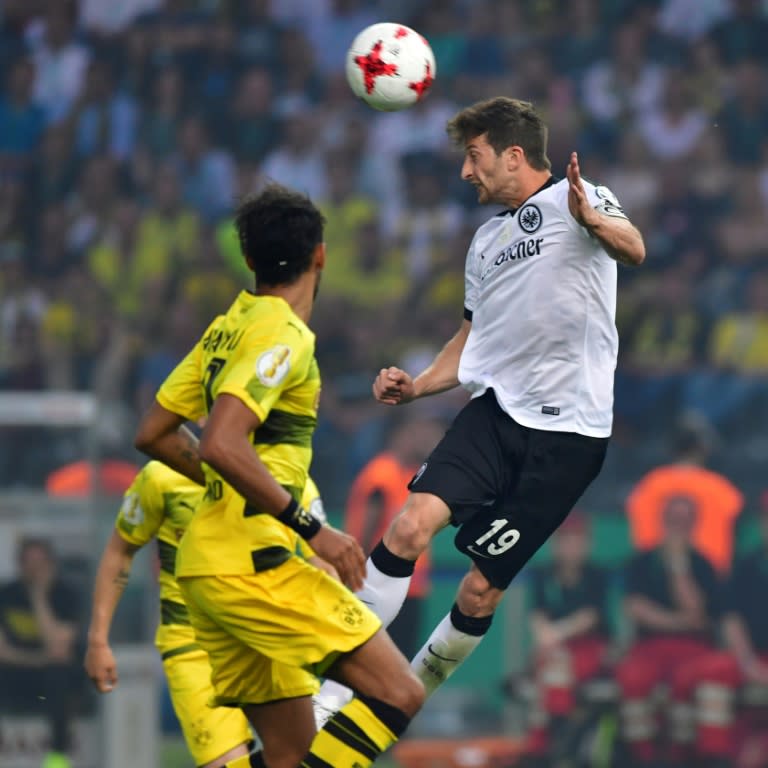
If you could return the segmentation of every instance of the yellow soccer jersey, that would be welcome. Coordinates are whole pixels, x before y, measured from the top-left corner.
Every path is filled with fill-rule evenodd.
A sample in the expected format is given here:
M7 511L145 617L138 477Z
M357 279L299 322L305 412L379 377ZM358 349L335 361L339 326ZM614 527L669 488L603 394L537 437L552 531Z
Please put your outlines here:
M243 290L226 314L215 319L196 346L168 377L157 394L157 401L165 408L193 421L208 412L217 396L225 393L238 397L263 422L253 435L254 450L278 482L300 502L307 477L320 390L320 375L314 356L314 335L281 297L255 295ZM212 468L205 466L206 490L198 510L179 548L176 576L247 574L277 565L295 551L295 534L272 515L246 505L244 500Z
M140 547L157 538L160 563L159 583L160 587L161 617L155 640L158 650L164 655L195 643L195 638L186 607L174 575L178 543L187 527L203 495L203 488L160 462L151 460L143 467L127 490L115 524L118 535L131 544Z

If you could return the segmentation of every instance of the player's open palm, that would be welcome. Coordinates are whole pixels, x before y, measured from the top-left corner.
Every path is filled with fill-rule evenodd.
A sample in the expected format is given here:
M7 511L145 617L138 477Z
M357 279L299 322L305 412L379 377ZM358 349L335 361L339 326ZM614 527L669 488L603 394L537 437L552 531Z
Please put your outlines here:
M341 581L354 592L362 588L365 575L365 557L360 546L353 537L329 526L323 526L320 530L311 540L311 546L318 556L335 567Z
M590 204L581 178L577 152L572 152L570 158L566 171L566 175L569 183L568 200L569 211L575 220L582 226L588 226L595 214L595 210Z
M411 401L414 397L414 386L412 377L404 371L396 367L382 368L374 381L372 389L375 399L381 403L394 405L403 404Z
M118 683L117 665L111 648L108 644L94 645L89 644L86 653L84 666L88 676L100 693L107 693L112 691Z

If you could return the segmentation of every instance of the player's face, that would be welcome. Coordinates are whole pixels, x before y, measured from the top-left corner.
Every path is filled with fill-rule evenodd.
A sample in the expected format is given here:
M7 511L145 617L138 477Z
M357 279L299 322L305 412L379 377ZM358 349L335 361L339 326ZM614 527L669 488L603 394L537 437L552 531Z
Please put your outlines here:
M509 181L505 154L497 155L494 149L487 141L485 133L468 141L465 147L465 156L461 171L461 178L476 187L478 195L478 201L482 204L502 201L502 195Z

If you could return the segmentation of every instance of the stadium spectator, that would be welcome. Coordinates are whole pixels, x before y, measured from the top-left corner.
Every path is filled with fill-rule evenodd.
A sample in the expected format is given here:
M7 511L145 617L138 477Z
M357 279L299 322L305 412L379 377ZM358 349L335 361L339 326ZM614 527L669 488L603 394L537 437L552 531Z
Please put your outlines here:
M765 70L765 64L758 60L750 59L740 62L732 71L732 83L727 92L728 96L718 117L718 122L722 129L729 148L731 159L736 165L750 167L760 162L768 126L768 77Z
M0 688L0 702L4 709L16 712L30 712L45 716L49 723L51 751L43 764L63 768L70 765L65 755L72 747L70 730L75 710L72 706L79 698L82 702L84 676L80 669L77 646L81 631L80 594L59 574L56 553L47 539L29 537L21 540L17 550L17 577L0 588L0 678L4 681Z
M693 664L689 671L694 691L697 711L696 723L697 765L718 768L734 765L743 768L755 765L749 760L748 752L764 748L764 724L759 710L751 708L745 685L764 689L768 684L768 624L764 609L764 596L768 587L768 570L765 565L768 546L768 497L762 496L759 507L759 544L756 549L738 558L728 579L724 593L722 630L725 646L724 651L714 651Z
M658 104L638 116L638 126L647 146L652 153L662 160L684 159L690 156L701 137L707 125L707 117L698 104L693 101L690 84L681 69L674 70L670 69L667 73L662 94Z
M225 143L240 163L255 164L261 163L273 148L278 139L280 122L273 111L273 79L269 70L263 67L255 67L244 72L238 84L231 115L225 122L228 133Z
M45 114L43 108L36 103L33 98L34 66L30 58L25 56L15 61L8 71L4 90L0 97L0 172L4 175L27 171L34 151L38 148L45 128Z
M527 754L538 759L542 765L556 764L565 758L573 747L568 738L568 719L573 716L581 685L608 668L607 576L603 571L589 563L590 537L590 522L583 512L577 510L571 513L552 539L553 562L548 567L532 570L531 575L530 601L534 676L536 688L536 703L533 708L527 742Z
M179 175L183 199L186 204L195 209L204 220L214 222L219 218L231 212L234 202L235 171L232 159L228 152L210 145L208 129L204 118L198 114L184 118L180 126L177 139L178 151L173 154L171 160Z
M382 452L373 457L360 471L351 485L347 500L344 527L362 546L364 553L368 555L401 508L408 494L408 484L418 469L421 462L438 441L441 434L440 424L427 418L393 425ZM427 550L418 560L402 610L387 630L400 650L410 659L420 647L426 600L430 587L430 558Z
M189 85L184 79L180 70L169 65L160 69L153 79L150 98L144 100L139 127L140 146L148 152L153 161L168 157L176 147L176 143L185 105L185 86Z
M235 5L235 20L237 35L234 48L240 59L246 67L263 67L269 71L274 71L277 60L280 36L282 26L271 13L270 0L246 0Z
M722 58L726 64L733 64L747 58L756 58L765 60L766 54L765 40L768 33L768 18L760 0L729 0L729 13L711 28L711 37L719 49Z
M89 49L77 40L75 35L76 3L72 0L63 0L59 2L45 4L44 17L40 24L29 26L28 37L35 66L35 100L45 109L47 121L54 123L67 118L80 95L85 79L90 53Z
M677 430L672 447L673 454L670 462L651 470L639 480L627 497L626 508L634 546L642 551L655 547L663 540L665 527L665 511L671 499L688 499L697 511L691 529L691 543L721 574L730 570L734 546L734 527L743 505L743 494L723 475L706 467L715 449L715 433L705 420L693 415L678 422Z
M762 269L752 274L744 290L744 305L722 314L715 323L710 337L707 358L710 365L686 382L685 401L688 407L700 411L717 426L728 426L734 431L748 426L758 411L766 408L765 379L768 374L768 270Z
M278 180L318 200L327 198L327 173L321 149L313 139L316 129L312 112L297 109L285 117L282 126L282 141L266 156L261 167L261 173L265 179Z
M686 378L702 359L708 330L705 320L693 305L694 288L678 266L638 287L633 297L629 296L619 314L618 328L622 334L621 357L622 364L616 375L616 413L622 427L640 431L648 425L648 415L652 413L664 418L672 418L680 404L680 392Z
M713 565L693 546L693 531L699 511L697 501L689 496L669 496L662 505L663 538L655 548L635 556L626 568L625 611L634 628L635 640L615 669L620 689L622 733L634 766L655 766L662 760L678 766L690 758L695 734L694 713L691 704L696 677L694 664L713 650L718 612L719 583ZM669 687L662 734L657 733L657 687L663 683Z
M75 139L77 150L81 157L99 154L108 154L120 162L126 161L133 152L135 139L137 110L133 100L115 87L113 65L107 58L91 59L88 68L82 93L73 111L73 120L75 124Z

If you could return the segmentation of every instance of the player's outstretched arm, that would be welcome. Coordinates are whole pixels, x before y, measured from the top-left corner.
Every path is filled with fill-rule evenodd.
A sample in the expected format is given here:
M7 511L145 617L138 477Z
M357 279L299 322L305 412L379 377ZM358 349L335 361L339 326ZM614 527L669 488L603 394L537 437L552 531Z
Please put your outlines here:
M276 517L310 542L317 555L335 567L341 580L353 590L361 589L365 571L365 558L361 548L351 536L325 525L310 513L302 509L285 489L280 485L254 451L251 437L261 424L259 417L235 395L221 394L216 398L202 435L199 448L201 458L254 507Z
M404 371L395 367L381 369L373 384L373 393L376 400L387 405L401 405L418 398L443 392L456 387L459 383L458 376L460 358L471 329L471 321L463 320L461 327L455 335L450 339L428 367L414 379Z
M137 430L134 442L136 448L147 455L164 463L200 485L205 485L205 478L200 462L198 440L192 432L184 426L186 418L168 410L155 401L144 414Z
M645 260L645 247L641 233L626 218L607 215L597 210L590 204L581 179L577 152L572 152L566 173L569 184L568 202L571 214L578 223L589 231L601 244L608 255L619 263L629 266L639 266Z
M109 642L109 634L113 616L129 578L133 558L138 548L124 540L114 529L105 548L98 568L92 601L91 620L87 636L87 647L84 665L88 675L100 693L110 692L117 685L118 679L116 664Z

